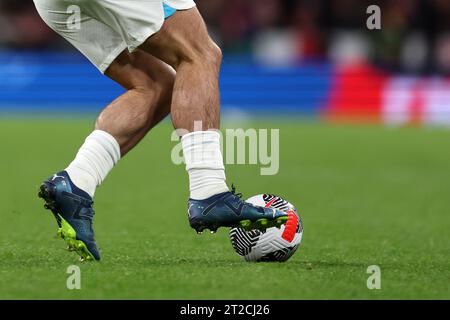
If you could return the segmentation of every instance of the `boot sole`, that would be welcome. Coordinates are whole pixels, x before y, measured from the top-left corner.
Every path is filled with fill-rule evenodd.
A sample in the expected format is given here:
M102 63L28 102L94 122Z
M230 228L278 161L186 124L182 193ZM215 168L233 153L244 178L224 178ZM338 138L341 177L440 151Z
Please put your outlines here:
M248 220L243 220L239 221L236 225L226 226L220 226L207 223L190 225L199 234L203 233L204 230L209 229L211 233L215 233L219 227L236 227L244 229L246 231L254 230L256 229L264 232L266 229L274 227L279 228L287 222L288 218L287 216L282 216L284 217L279 217L273 220L270 220L265 218L254 221Z

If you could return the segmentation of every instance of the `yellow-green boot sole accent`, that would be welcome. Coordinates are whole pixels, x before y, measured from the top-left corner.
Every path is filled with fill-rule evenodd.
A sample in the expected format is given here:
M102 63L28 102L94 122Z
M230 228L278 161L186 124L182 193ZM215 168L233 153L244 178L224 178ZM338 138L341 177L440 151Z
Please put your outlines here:
M253 222L249 220L243 220L239 222L239 227L247 231L254 230L252 229L257 229L261 231L264 231L269 228L273 227L280 228L281 226L282 225L286 223L288 219L288 217L280 217L274 220L263 219L259 219Z
M58 230L57 236L65 241L68 246L68 251L75 251L80 257L81 261L94 261L95 259L88 249L86 245L83 241L76 239L76 232L73 228L62 216L58 214L58 215L61 220L61 226Z

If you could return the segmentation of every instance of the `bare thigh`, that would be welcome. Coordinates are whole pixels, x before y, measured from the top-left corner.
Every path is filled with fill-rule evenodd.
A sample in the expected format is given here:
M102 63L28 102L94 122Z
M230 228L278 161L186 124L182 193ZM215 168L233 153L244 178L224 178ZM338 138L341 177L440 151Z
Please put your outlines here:
M217 58L221 58L221 52L218 46L213 42L208 33L204 20L196 7L187 10L177 11L172 17L165 22L160 30L145 41L140 47L141 50L149 53L177 69L180 64L184 62L191 62L196 59L202 59L205 63L216 62Z
M177 72L172 98L171 114L174 127L182 132L197 130L219 129L220 120L220 105L218 81L222 56L221 50L212 40L209 35L205 23L196 7L188 10L178 11L166 21L158 32L146 40L139 48L172 66ZM201 126L195 125L201 123Z

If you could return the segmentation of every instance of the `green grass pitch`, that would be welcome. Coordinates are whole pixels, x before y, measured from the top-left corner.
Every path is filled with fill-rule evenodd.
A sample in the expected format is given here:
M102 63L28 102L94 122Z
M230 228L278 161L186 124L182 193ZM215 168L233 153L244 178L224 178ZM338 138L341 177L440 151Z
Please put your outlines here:
M64 168L91 129L92 119L21 120L17 118L0 120L1 151L0 164L0 299L121 299L345 299L450 298L450 131L441 129L326 126L322 124L301 122L261 121L245 125L266 128L280 128L281 150L280 172L274 176L260 176L257 165L231 165L227 167L228 184L235 183L244 196L267 192L279 194L296 204L304 221L303 245L287 263L247 263L240 260L231 247L226 229L220 229L216 235L206 234L199 236L188 226L187 215L188 179L183 167L172 165L170 152L175 143L170 141L171 125L166 123L153 130L136 150L122 160L96 193L96 235L103 257L102 263L80 263L74 253L65 252L64 241L55 239L56 223L36 195L40 182L56 170ZM66 289L67 267L74 264L81 267L81 290ZM381 290L369 290L366 286L368 265L379 265L381 269Z

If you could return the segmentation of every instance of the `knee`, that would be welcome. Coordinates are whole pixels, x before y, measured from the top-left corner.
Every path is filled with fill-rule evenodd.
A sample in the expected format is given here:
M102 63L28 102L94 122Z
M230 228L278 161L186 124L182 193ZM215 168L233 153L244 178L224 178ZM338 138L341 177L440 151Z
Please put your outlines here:
M221 65L222 61L222 52L218 45L209 37L203 37L194 41L190 41L181 46L183 48L180 52L178 57L177 66L184 62L191 63L195 63L201 66L212 68L218 71Z
M214 41L208 37L207 39L200 44L194 45L194 50L197 57L201 62L210 64L214 66L220 66L222 61L222 51Z
M207 60L214 66L218 68L220 68L222 62L223 54L222 56L222 51L218 45L211 40L210 41L209 46L205 53L206 59Z

